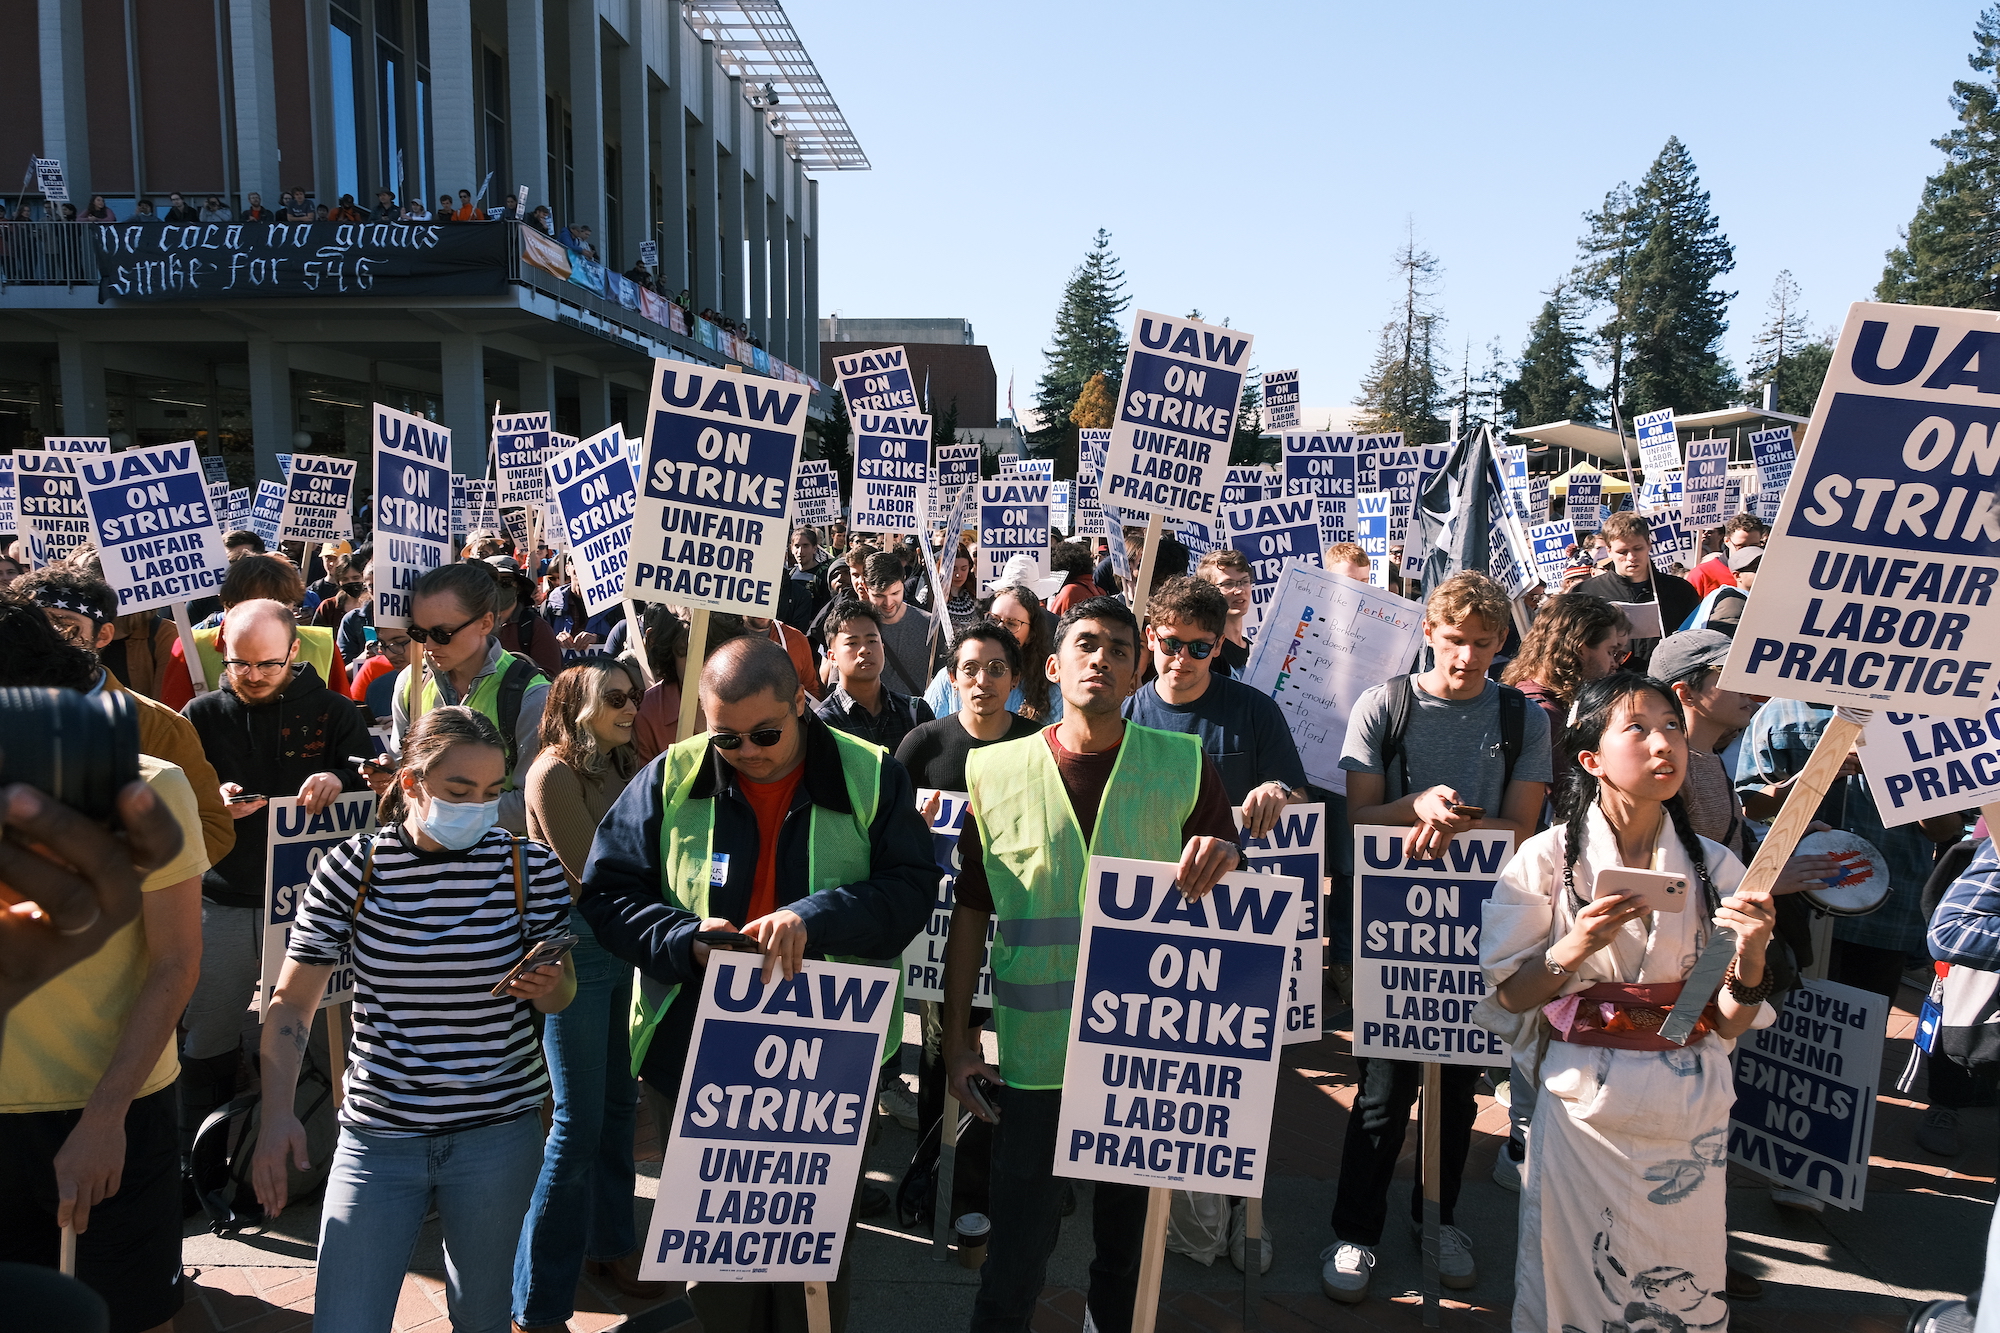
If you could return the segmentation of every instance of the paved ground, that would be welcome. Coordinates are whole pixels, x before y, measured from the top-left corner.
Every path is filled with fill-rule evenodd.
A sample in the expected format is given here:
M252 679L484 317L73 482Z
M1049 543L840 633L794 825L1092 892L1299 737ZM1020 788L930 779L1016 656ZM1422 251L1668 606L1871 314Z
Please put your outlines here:
M1978 1280L1994 1189L2000 1122L1993 1107L1967 1111L1961 1128L1967 1150L1949 1161L1921 1152L1911 1138L1923 1105L1891 1095L1881 1098L1865 1211L1805 1216L1774 1208L1761 1178L1731 1169L1732 1257L1767 1284L1763 1300L1738 1303L1731 1326L1739 1332L1898 1333L1918 1302L1962 1293ZM1419 1329L1416 1246L1393 1234L1380 1249L1372 1301L1338 1307L1320 1295L1318 1253L1332 1239L1326 1223L1355 1075L1344 1033L1312 1045L1288 1048L1278 1099L1265 1215L1277 1249L1273 1269L1261 1279L1258 1326L1269 1329ZM272 1228L222 1240L192 1226L185 1251L194 1296L175 1324L177 1333L271 1333L311 1327L316 1201L296 1205ZM978 1274L933 1259L927 1238L896 1229L890 1217L864 1223L853 1242L858 1273L850 1327L868 1333L942 1333L965 1325ZM1488 1172L1505 1136L1505 1109L1484 1098L1459 1213L1482 1269L1470 1302L1446 1302L1443 1328L1504 1329L1511 1307L1515 1198L1492 1183ZM1162 1331L1226 1333L1243 1328L1242 1278L1224 1258L1211 1268L1171 1253L1165 1270ZM579 1289L575 1333L621 1328L633 1333L691 1333L700 1328L677 1291L662 1301L634 1303L587 1278ZM1089 1252L1086 1184L1077 1217L1066 1226L1035 1323L1038 1333L1080 1331ZM435 1224L426 1228L404 1288L397 1333L446 1333L441 1250ZM888 1185L901 1176L915 1138L891 1123L868 1159L871 1177ZM1917 995L1906 988L1892 1022L1881 1086L1892 1087L1907 1055ZM658 1150L650 1120L641 1120L642 1220L658 1174Z

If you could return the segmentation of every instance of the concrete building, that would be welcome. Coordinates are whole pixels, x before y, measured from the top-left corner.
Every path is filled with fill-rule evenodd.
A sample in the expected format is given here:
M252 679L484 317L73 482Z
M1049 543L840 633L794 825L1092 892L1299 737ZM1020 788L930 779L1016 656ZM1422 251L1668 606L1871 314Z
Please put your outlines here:
M552 410L559 429L582 436L614 422L640 427L655 357L674 357L809 380L818 363L818 184L810 172L867 169L864 155L777 0L0 0L0 160L59 162L73 201L100 195L128 222L144 198L165 212L169 190L197 209L213 194L240 213L252 192L270 208L296 187L326 206L349 196L367 210L381 188L414 200L482 190L481 207L553 210L553 228L589 226L604 269L570 262L532 223L503 220L475 246L459 227L302 235L284 241L337 259L307 262L309 291L296 280L202 285L181 255L128 264L103 260L110 235L127 234L136 248L221 250L248 274L259 239L58 222L0 224L0 448L33 446L44 434L113 435L132 445L195 438L230 460L232 481L278 476L273 454L294 450L359 453L372 400L432 416L452 429L458 469L482 472L490 412ZM369 258L376 242L477 256L456 260L418 296L398 286L397 256ZM685 296L685 313L617 277L656 249L658 287Z

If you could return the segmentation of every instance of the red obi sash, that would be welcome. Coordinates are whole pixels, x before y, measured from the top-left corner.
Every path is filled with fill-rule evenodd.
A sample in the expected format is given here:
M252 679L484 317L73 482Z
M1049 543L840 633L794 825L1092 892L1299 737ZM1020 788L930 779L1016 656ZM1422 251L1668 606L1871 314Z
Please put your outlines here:
M1683 983L1630 984L1605 981L1546 1004L1543 1009L1556 1039L1578 1044L1642 1051L1669 1051L1683 1048L1657 1034L1683 989ZM1687 1044L1691 1045L1714 1029L1706 1012L1697 1022Z

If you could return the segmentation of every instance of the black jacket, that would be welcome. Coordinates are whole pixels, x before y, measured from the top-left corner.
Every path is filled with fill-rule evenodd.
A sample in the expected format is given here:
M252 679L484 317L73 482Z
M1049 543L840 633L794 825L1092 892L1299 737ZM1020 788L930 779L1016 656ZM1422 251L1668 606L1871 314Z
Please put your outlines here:
M904 766L886 754L881 765L876 813L870 828L872 851L869 879L808 895L810 806L852 814L835 741L824 724L808 712L802 720L805 733L804 773L779 836L776 901L797 913L807 925L809 956L845 955L876 959L896 959L926 923L940 879L929 829L915 807L915 790ZM669 986L687 984L647 1051L642 1076L668 1096L676 1094L696 1011L700 976L691 952L698 917L665 901L661 881L662 777L665 755L640 771L600 824L584 874L578 906L604 949L642 971L654 996ZM729 856L725 883L710 889L709 913L744 925L761 846L755 813L738 792L735 772L712 746L689 797L715 800L713 851Z
M307 778L323 771L340 776L344 791L361 791L368 785L346 759L374 752L366 725L352 701L327 688L311 664L295 664L290 683L268 703L248 706L227 686L198 696L184 708L221 783L238 783L245 792L274 797L293 797ZM264 901L269 815L263 810L236 822L236 846L204 875L203 896L223 906L262 908Z

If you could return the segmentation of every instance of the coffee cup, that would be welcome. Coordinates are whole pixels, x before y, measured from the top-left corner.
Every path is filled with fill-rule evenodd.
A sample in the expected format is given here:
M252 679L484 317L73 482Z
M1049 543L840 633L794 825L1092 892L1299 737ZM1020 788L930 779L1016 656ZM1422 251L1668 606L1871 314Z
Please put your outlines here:
M954 1224L958 1248L957 1261L963 1267L969 1269L979 1269L985 1261L987 1240L991 1227L990 1219L983 1213L968 1213L957 1218Z

